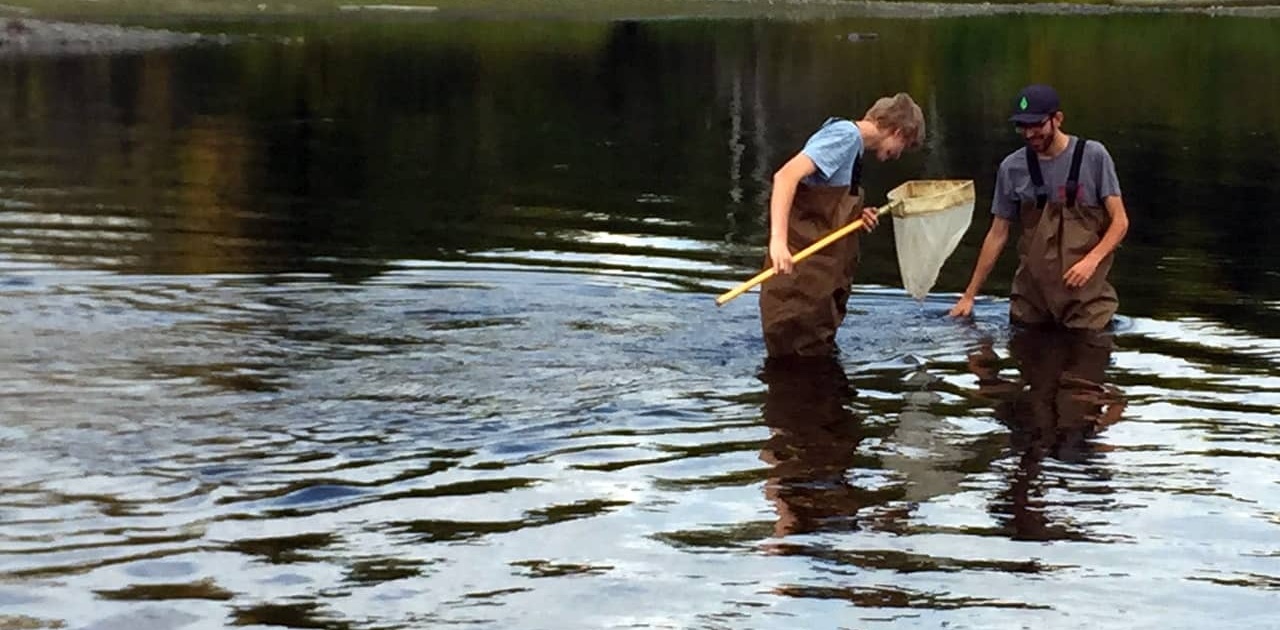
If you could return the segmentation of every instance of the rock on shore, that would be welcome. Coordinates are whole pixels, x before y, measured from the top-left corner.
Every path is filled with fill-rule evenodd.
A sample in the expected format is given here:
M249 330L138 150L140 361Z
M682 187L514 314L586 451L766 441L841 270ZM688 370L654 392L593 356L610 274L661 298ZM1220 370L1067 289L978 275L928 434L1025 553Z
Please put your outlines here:
M22 17L0 17L0 57L66 55L128 52L193 45L220 41L224 37L164 30L103 24L49 21Z

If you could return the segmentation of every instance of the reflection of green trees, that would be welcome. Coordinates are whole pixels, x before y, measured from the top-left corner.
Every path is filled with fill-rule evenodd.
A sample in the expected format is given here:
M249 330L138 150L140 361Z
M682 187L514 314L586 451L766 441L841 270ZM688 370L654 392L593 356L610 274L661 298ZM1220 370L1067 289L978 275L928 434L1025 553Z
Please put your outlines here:
M968 239L943 271L938 290L958 290L965 284L984 229L995 166L1019 141L1004 121L1009 98L1021 84L1037 79L1055 83L1064 96L1069 130L1104 141L1115 156L1134 222L1115 274L1127 313L1213 313L1229 304L1278 293L1270 245L1280 137L1280 23L1192 15L1010 16L931 20L835 19L819 21L325 22L254 27L291 38L290 46L267 40L233 46L100 59L7 63L0 67L0 113L25 125L22 140L53 148L83 144L88 154L49 166L70 184L88 183L165 229L151 256L193 256L206 262L172 265L177 270L285 267L312 256L427 257L504 247L570 250L586 246L566 240L574 230L596 229L670 235L672 230L702 241L727 243L720 259L744 266L758 262L768 177L828 115L857 116L879 95L908 89L930 112L931 150L888 165L868 164L865 182L873 204L904 178L973 178L980 204ZM860 282L897 284L897 271L887 234L869 238ZM1013 257L1009 250L988 290L1006 291ZM228 238L216 249L199 235L212 231ZM850 42L849 32L877 33L875 40ZM272 242L237 247L247 236ZM655 217L673 222L657 227L642 222Z
M1146 16L986 19L949 22L939 38L959 42L955 46L984 46L973 42L999 42L999 50L986 49L969 57L939 48L948 57L936 61L952 77L965 77L969 91L1012 94L1020 83L1038 79L1054 83L1063 95L1069 131L1104 141L1116 159L1133 225L1114 277L1127 313L1222 311L1210 305L1248 301L1255 291L1275 296L1276 283L1265 271L1274 264L1263 235L1277 223L1266 199L1276 199L1276 162L1267 158L1280 139L1280 25L1273 22L1188 16ZM973 122L991 131L977 134L971 144L1016 147L1016 140L1000 124L1003 102L995 99L996 110ZM984 155L979 192L988 196L997 155ZM944 287L960 289L967 268L951 265L943 279ZM943 115L961 118L974 111L953 98L943 98L954 107ZM967 242L972 249L981 241L976 231Z

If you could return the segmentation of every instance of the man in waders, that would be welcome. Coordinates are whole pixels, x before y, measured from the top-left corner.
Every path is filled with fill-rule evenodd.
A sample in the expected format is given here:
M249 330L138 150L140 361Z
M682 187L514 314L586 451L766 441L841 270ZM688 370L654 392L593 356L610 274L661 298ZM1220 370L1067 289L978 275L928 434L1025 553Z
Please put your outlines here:
M759 304L766 347L770 358L831 356L835 350L835 335L846 314L853 276L858 260L858 234L850 234L793 266L792 255L833 231L861 217L868 232L877 225L874 209L862 207L863 194L859 180L864 150L871 150L881 162L897 158L906 149L920 144L924 135L924 119L920 107L905 92L879 99L858 121L830 117L808 140L803 149L774 174L770 206L770 235L767 264L771 264L779 274L762 286Z
M1018 243L1019 263L1010 292L1010 320L1015 325L1033 327L1047 326L1100 332L1108 327L1118 306L1117 294L1107 279L1114 251L1124 237L1129 224L1112 158L1100 142L1069 136L1060 129L1064 118L1055 89L1044 84L1025 87L1016 99L1011 119L1027 146L1008 155L999 166L992 205L993 220L984 241L968 287L949 313L955 317L971 315L974 300L1006 244L1012 221L1019 220L1022 228Z

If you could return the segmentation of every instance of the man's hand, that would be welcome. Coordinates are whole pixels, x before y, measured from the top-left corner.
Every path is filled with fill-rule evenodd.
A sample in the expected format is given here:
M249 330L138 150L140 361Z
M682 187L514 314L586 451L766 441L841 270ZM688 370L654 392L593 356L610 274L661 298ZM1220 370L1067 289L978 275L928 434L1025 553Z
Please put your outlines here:
M787 244L786 238L771 238L769 246L769 255L776 273L785 275L791 273L793 266L793 260Z
M1070 288L1074 289L1082 287L1091 279L1095 272L1098 264L1098 260L1090 255L1086 255L1063 275L1064 282Z
M968 317L972 315L974 304L974 298L966 295L960 298L957 302L950 310L948 315L952 317Z

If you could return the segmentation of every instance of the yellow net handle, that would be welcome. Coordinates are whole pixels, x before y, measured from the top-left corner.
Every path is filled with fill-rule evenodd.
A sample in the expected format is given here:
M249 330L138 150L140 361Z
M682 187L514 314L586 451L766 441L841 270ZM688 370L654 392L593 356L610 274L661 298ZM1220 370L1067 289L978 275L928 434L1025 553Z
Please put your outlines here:
M793 263L797 263L839 239L863 227L864 220L860 218L836 230L797 253L793 257ZM776 275L775 267L771 267L767 269L716 298L716 306L721 306L736 297ZM902 200L895 200L877 209L876 214L879 217L891 212L900 214L906 206Z

